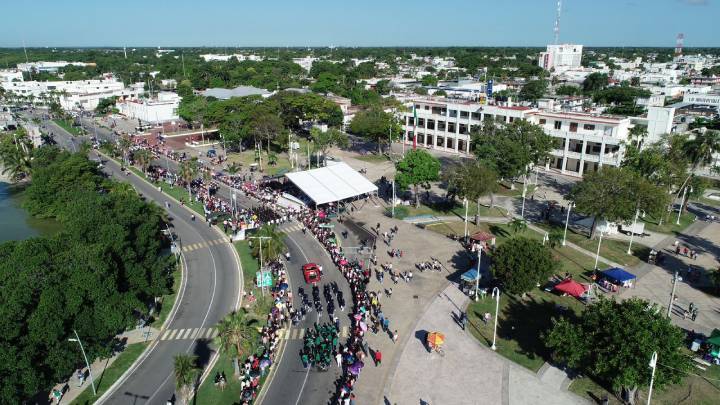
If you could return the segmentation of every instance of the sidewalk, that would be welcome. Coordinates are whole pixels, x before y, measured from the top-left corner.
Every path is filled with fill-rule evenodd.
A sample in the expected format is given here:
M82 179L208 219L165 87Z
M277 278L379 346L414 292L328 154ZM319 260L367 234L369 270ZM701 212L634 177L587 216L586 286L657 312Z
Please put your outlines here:
M585 400L565 390L565 374L553 367L543 367L537 375L482 346L468 331L462 331L451 315L466 307L469 299L454 284L450 284L442 293L437 296L413 328L412 335L402 352L396 367L384 391L384 404L494 404L525 405L530 404L547 405L584 404ZM426 331L443 331L446 337L445 356L428 352L424 345Z
M49 392L51 392L55 389L62 390L65 386L65 392L60 403L65 404L69 404L82 393L86 389L92 390L90 377L87 371L87 367L83 367L82 370L86 377L84 382L80 387L76 372L72 374L71 378L64 383L58 384ZM146 332L148 332L148 328L143 328L124 332L116 337L123 342L124 338L126 346L131 344L154 340L158 336L160 331L154 328L149 329L149 334L146 339ZM96 359L91 365L92 374L94 378L96 386L102 374L123 352L117 352L112 357L105 359Z

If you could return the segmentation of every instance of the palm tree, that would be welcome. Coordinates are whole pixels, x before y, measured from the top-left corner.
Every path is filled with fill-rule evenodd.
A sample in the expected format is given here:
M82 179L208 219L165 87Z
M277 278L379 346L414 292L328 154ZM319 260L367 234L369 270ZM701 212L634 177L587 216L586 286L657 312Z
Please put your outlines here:
M123 135L118 141L118 148L119 148L122 155L121 165L123 168L126 161L127 155L132 144L131 140L130 140L129 136L125 135Z
M564 235L563 230L562 230L558 228L554 228L549 232L548 237L548 242L551 248L555 248L561 245Z
M182 354L174 356L174 373L176 389L179 395L179 402L182 404L187 404L190 400L194 392L200 372L200 368L197 364L198 357L196 356Z
M26 178L31 178L32 166L33 146L30 140L27 136L24 131L19 131L11 136L7 136L0 143L0 166L2 166L2 173L9 175L11 181L16 182Z
M254 336L255 326L258 320L250 316L243 308L239 311L235 311L229 314L217 324L217 328L218 332L217 341L218 346L224 353L232 358L233 367L235 376L238 376L240 372L239 367L239 358L252 350L252 344Z
M519 218L515 218L509 222L509 225L511 229L512 229L514 234L516 234L527 229L527 224L525 220Z
M686 179L678 190L678 196L683 192L684 188L688 186L691 179L694 175L694 171L700 167L712 164L714 155L720 152L720 131L707 130L703 131L699 131L694 138L687 141L683 144L683 149L690 162L692 170ZM684 210L685 201L680 201L680 211Z
M180 176L186 184L187 186L189 197L189 202L192 198L191 189L190 183L194 180L198 173L199 169L199 165L197 157L190 158L192 159L184 161L180 164L179 171Z
M145 149L139 149L133 153L133 158L135 162L139 165L144 173L146 173L148 167L153 158L152 154L149 150Z
M287 250L283 240L285 233L278 231L276 225L263 225L256 235L261 238L253 247L253 256L260 258L260 243L262 243L262 262L267 263L277 258Z
M242 164L239 164L235 162L226 167L225 171L232 175L234 175L238 173L241 170Z
M113 143L109 142L102 142L99 147L100 151L105 154L112 157L116 156L117 152L117 148L116 147Z

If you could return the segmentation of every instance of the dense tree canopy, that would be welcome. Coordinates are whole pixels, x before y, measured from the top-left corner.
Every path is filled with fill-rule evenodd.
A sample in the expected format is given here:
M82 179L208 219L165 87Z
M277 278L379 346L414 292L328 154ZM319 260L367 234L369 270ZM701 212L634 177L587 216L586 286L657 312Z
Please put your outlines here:
M682 352L684 345L684 334L681 329L671 324L670 319L663 315L663 310L655 305L637 298L620 301L601 299L587 307L579 319L574 322L566 318L554 319L552 328L545 338L545 343L553 352L553 356L560 361L610 385L618 392L622 390L631 404L635 401L637 388L649 385L651 370L649 364L653 351L657 352L660 365L656 368L654 383L656 388L679 382L684 372L690 368L690 358Z
M378 107L374 107L369 109L358 112L353 118L350 124L350 132L363 137L378 144L378 152L381 153L382 145L388 142L391 134L399 134L402 130L399 124L392 114L388 113Z
M76 344L68 342L75 329L81 338L89 358L109 354L113 337L135 323L138 314L147 314L153 298L168 292L171 284L171 260L163 252L167 247L160 234L164 226L159 208L142 201L138 195L101 176L93 163L84 156L60 151L52 147L39 148L33 161L33 180L26 192L26 207L35 215L57 218L62 224L62 231L56 235L0 244L0 296L4 297L0 310L0 403L18 403L68 377L83 361Z
M550 250L538 241L523 237L513 237L500 245L492 255L492 264L491 268L494 276L502 281L504 290L513 294L520 294L528 292L547 279L558 266L553 258Z
M435 181L439 179L441 165L439 160L428 152L421 149L409 151L402 160L396 163L396 175L395 180L401 189L406 189L413 185L416 204L419 207L419 193L418 191L420 186L429 189L431 181Z

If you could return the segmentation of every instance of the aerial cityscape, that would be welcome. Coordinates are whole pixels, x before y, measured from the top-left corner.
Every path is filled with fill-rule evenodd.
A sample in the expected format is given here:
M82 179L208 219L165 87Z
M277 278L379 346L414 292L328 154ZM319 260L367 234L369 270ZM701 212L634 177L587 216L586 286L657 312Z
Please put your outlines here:
M606 1L552 0L342 3L277 1L252 4L227 0L117 3L40 1L5 5L0 43L0 404L217 405L714 404L720 403L720 45L719 0Z

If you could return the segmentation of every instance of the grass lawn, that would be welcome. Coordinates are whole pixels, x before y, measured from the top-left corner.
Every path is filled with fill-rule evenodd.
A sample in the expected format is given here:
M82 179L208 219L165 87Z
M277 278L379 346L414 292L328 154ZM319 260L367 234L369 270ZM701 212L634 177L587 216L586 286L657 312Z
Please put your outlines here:
M160 303L160 310L157 317L151 325L153 328L160 328L163 324L171 310L177 297L177 292L180 287L182 272L181 267L183 263L179 261L173 272L173 279L172 292L169 294L162 297Z
M465 208L462 202L458 201L451 201L446 203L437 203L432 205L422 204L416 209L414 205L408 206L404 206L407 210L407 216L433 215L434 216L450 216L454 215L462 219L465 214ZM479 214L482 217L504 217L507 211L495 205L492 209L481 204ZM476 202L469 202L468 209L468 216L470 220L474 220L474 216L478 213L478 206Z
M716 404L720 391L720 366L713 366L704 371L695 368L691 372L699 376L688 375L680 384L668 386L661 389L654 389L652 400L653 404L664 404L671 405L680 404L707 405ZM613 405L622 403L610 392L600 384L588 377L584 377L574 380L568 389L571 391L594 402L607 396ZM645 403L647 399L647 389L640 391L640 400L636 403Z
M720 208L720 201L718 200L708 198L704 197L700 197L697 201L701 204L707 205L716 208Z
M53 122L71 134L76 136L83 135L84 131L81 127L77 126L73 126L73 122L68 120L56 119L57 120L53 120Z
M281 172L287 172L291 170L291 165L286 152L279 152L275 153L277 159L277 163L273 165L268 166L268 154L266 149L261 153L263 170L261 174L273 176ZM255 150L247 150L237 153L230 153L228 156L228 164L236 163L241 165L245 169L249 168L251 164L256 163L255 154ZM306 160L300 152L298 158L299 163L303 164Z
M133 166L130 166L130 170L137 175L153 184L162 186L162 191L172 197L179 201L183 201L186 205L198 214L200 219L204 218L204 211L202 203L192 200L188 203L188 192L186 188L171 185L165 182L156 183L151 180L139 169Z
M627 251L629 242L603 238L599 256L620 264L626 267L631 267L639 264L646 259L650 249L638 243L633 243L633 254L628 256ZM593 253L597 252L599 239L591 240L586 235L576 233L568 228L567 237L568 241ZM533 223L538 227L550 231L553 227L544 223ZM602 269L599 263L598 267Z
M147 346L149 342L142 342L128 345L123 352L118 355L114 362L99 375L94 375L97 393L97 396L93 396L92 388L89 388L90 382L86 382L84 391L71 403L79 405L91 404L105 392L130 366L140 355Z
M659 220L648 215L643 219L639 217L638 222L642 220L645 224L645 228L647 231L663 233L667 234L680 232L694 222L695 216L693 213L686 212L681 215L680 221L680 225L676 225L677 217L677 212L673 212L663 221L662 225L659 225Z
M243 301L243 305L261 318L264 319L271 308L272 302L266 289L263 296L263 291L255 285L256 272L259 271L259 263L257 259L252 256L250 248L247 241L239 241L234 243L235 248L240 258L243 272L244 292L248 294L252 293L256 298L256 302L248 307L247 296Z

